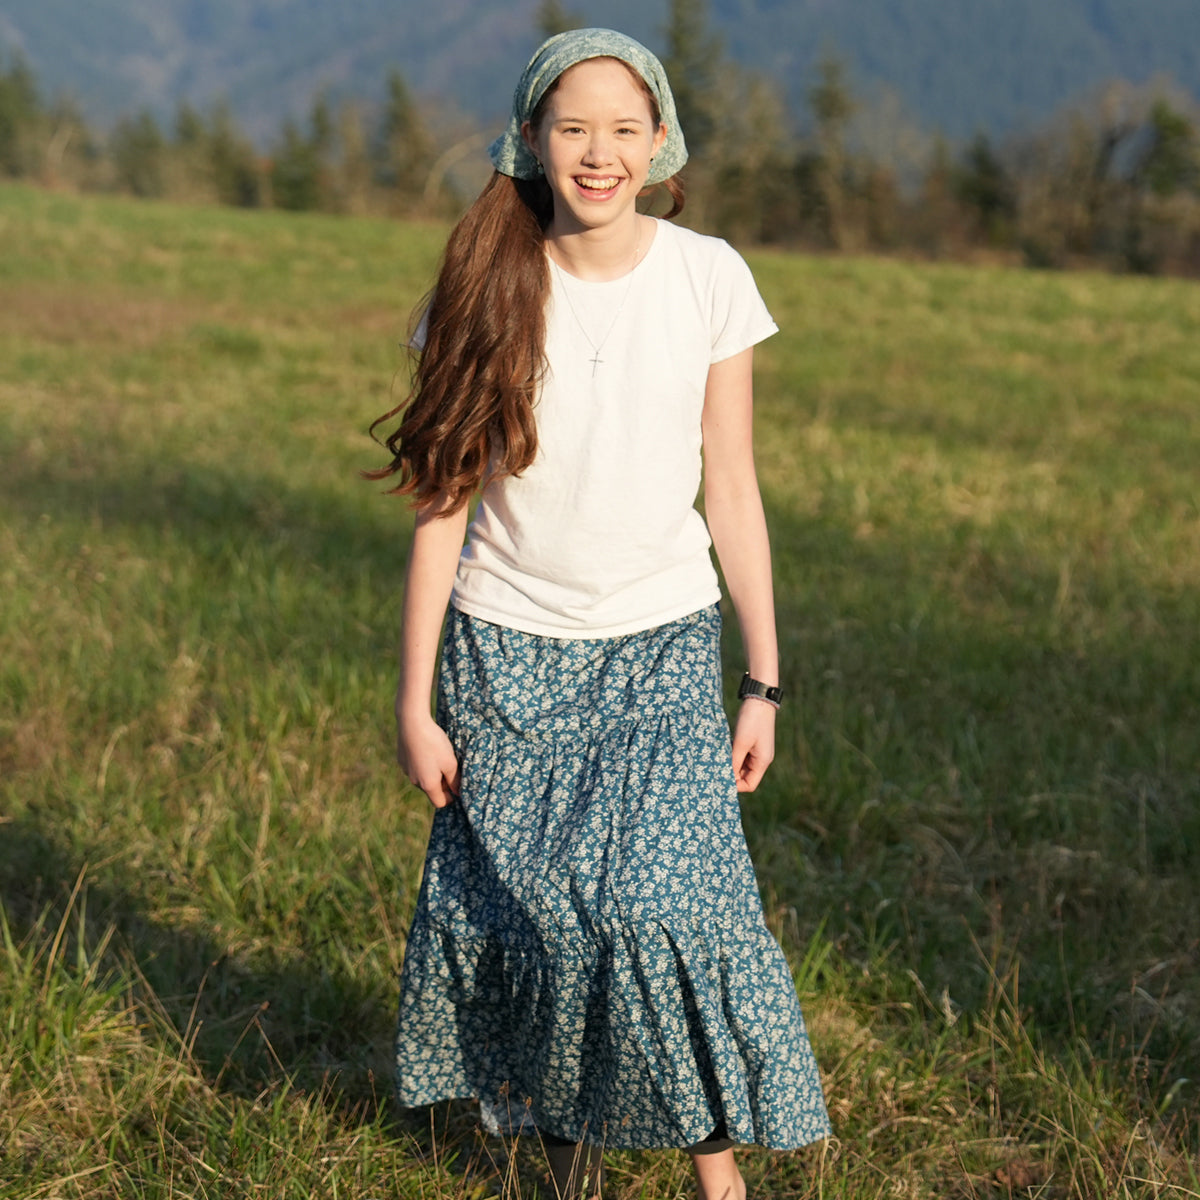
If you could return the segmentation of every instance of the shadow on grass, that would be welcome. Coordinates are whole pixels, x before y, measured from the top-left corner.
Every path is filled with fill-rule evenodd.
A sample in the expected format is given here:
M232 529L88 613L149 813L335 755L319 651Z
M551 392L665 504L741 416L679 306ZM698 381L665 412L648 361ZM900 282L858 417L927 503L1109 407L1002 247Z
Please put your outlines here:
M0 847L0 898L18 942L49 912L51 929L65 918L74 938L80 933L66 906L79 885L76 912L82 916L84 943L99 941L106 928L116 928L112 969L132 977L135 993L168 1019L205 1077L239 1094L253 1096L277 1086L286 1074L305 1090L316 1090L334 1080L345 1112L373 1120L379 1107L390 1103L389 1007L375 991L349 976L293 963L276 967L250 964L213 934L148 918L141 897L104 879L103 863L94 872L86 851L70 849L34 818L6 822Z
M88 929L97 939L109 925L118 932L110 950L113 971L133 975L146 1003L168 1019L204 1077L231 1095L253 1098L284 1084L317 1095L349 1123L382 1121L420 1144L430 1142L435 1115L405 1112L393 1100L391 1051L398 979L382 985L329 965L336 955L282 958L269 948L233 953L216 916L188 903L181 880L164 884L184 915L177 922L153 914L140 878L123 879L106 860L102 813L97 812L79 826L62 821L58 804L30 797L23 816L0 823L0 900L18 940L49 912L53 929L82 874ZM220 642L240 635L253 640L280 675L305 678L312 688L326 687L321 662L296 655L297 645L311 647L349 671L379 658L381 637L389 660L410 525L402 514L402 501L380 497L397 519L364 520L335 499L212 471L152 462L109 476L90 468L35 470L17 459L0 484L0 505L32 527L44 517L80 533L103 558L107 530L121 530L121 548L151 560L166 545L208 584L210 602L202 614L173 609L172 584L163 582L160 615L170 624L198 621L200 635ZM473 1125L457 1107L436 1115L441 1155L474 1152ZM370 864L340 863L337 884L352 895L320 897L332 907L363 902L375 881L354 878ZM239 578L247 565L269 569L283 584L255 589ZM330 621L349 591L356 592L343 628ZM79 829L100 822L95 843L80 841ZM151 860L143 870L159 877L170 868ZM162 630L166 646L178 644L178 631ZM382 632L369 623L377 615L388 622ZM114 714L100 712L98 720L117 724ZM328 598L326 606L305 602L315 596Z
M0 911L17 946L32 937L44 955L56 928L68 930L59 952L66 963L74 962L78 942L102 985L109 978L123 979L142 1038L158 1043L167 1062L194 1068L219 1095L256 1108L280 1094L322 1106L354 1142L366 1125L384 1137L377 1145L404 1156L406 1171L425 1175L439 1195L438 1180L449 1175L454 1196L501 1178L518 1181L519 1195L532 1196L543 1167L534 1147L503 1144L482 1134L474 1105L457 1100L419 1111L399 1108L392 1090L391 1044L396 1000L352 975L301 962L273 965L228 951L218 935L149 918L138 895L107 882L93 882L85 854L70 850L35 819L20 819L0 826ZM198 1135L217 1155L229 1149L222 1140L223 1121L238 1120L235 1108L198 1118ZM153 1090L163 1082L147 1074L144 1086ZM226 1163L232 1178L238 1175L237 1163Z
M747 831L770 896L798 913L802 935L822 925L850 957L877 966L882 953L897 977L912 969L933 994L943 989L969 1012L989 991L988 956L1021 958L1021 1004L1050 1046L1085 1040L1102 1057L1132 1045L1164 1076L1160 1092L1200 1067L1200 938L1193 918L1200 901L1200 597L1160 593L1078 566L1073 584L1091 609L1081 616L1062 607L1058 569L997 536L968 543L951 529L859 536L851 521L799 519L767 495L777 572L777 601L788 703L780 715L776 765L758 794L745 800ZM735 633L728 629L726 664L741 662Z
M1111 627L1082 641L1049 617L1060 580L1052 569L1001 545L983 549L908 531L865 540L834 520L800 520L776 505L772 514L790 702L780 728L780 759L767 785L744 806L747 830L768 889L802 914L802 938L823 920L850 957L890 952L898 975L910 969L969 1008L985 989L977 942L997 936L1026 959L1024 1000L1050 1041L1083 1035L1100 1050L1118 1038L1143 1039L1159 1063L1172 1061L1199 1028L1200 944L1195 933L1199 845L1196 599L1106 596L1107 581L1077 570L1076 583L1112 608ZM293 654L298 642L352 664L373 652L375 605L398 597L409 525L396 504L394 523L334 496L167 462L106 474L91 469L10 470L0 485L5 507L28 517L84 518L132 530L150 556L163 538L181 539L216 591L233 588L241 562L264 563L324 605L279 607L268 593L210 613L212 639L235 627L254 634L289 671L314 670ZM338 1103L375 1112L391 1091L385 1056L392 1000L352 977L313 967L262 968L225 955L219 937L145 918L136 892L96 885L91 902L101 919L114 919L145 976L182 1030L195 1012L197 1058L224 1085L252 1095L285 1070L313 1086L336 1074ZM28 819L4 826L3 900L19 915L68 894L90 850L58 844L52 831ZM1200 1069L1200 1051L1193 1040L1189 1069ZM730 678L739 674L730 634ZM351 632L349 613L369 628ZM933 580L956 578L952 591Z
M381 495L383 484L357 481L366 502L374 492L379 502L374 516L347 503L345 495L290 487L270 477L253 477L169 460L123 461L119 470L96 464L60 464L47 469L33 466L17 455L0 480L0 497L7 509L35 520L40 516L84 520L184 540L200 561L216 567L244 547L267 548L285 557L288 567L299 574L309 567L327 574L335 587L366 567L382 592L394 597L402 579L411 526L404 498Z

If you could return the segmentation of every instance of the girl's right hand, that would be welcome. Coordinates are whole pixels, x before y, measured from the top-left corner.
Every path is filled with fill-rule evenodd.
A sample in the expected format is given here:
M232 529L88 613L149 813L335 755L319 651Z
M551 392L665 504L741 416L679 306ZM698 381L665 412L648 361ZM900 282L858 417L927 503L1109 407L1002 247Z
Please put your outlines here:
M445 733L428 714L412 718L398 717L397 761L411 782L425 793L435 807L442 808L458 798L461 786L461 772L452 744Z

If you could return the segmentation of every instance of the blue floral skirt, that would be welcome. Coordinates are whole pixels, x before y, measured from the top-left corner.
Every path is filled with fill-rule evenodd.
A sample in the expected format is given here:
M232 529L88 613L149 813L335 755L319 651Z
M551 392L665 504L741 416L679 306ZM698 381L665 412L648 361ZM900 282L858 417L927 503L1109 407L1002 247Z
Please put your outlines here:
M555 639L514 631L450 610L443 649L437 714L463 765L461 798L436 814L403 970L396 1054L399 1101L411 1107L454 1097L479 1097L488 1117L498 1111L559 1137L627 1148L688 1147L723 1127L732 1140L783 1149L809 1144L830 1132L818 1074L787 962L766 926L742 827L720 690L719 611L715 606L654 629L606 639Z

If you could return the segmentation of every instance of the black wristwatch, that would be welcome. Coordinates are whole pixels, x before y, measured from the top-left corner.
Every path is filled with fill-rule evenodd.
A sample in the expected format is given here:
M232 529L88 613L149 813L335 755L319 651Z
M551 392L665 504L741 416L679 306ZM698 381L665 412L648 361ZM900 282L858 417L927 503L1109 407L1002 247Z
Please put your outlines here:
M765 701L777 708L780 706L783 696L782 688L778 686L769 686L751 677L748 672L743 675L738 691L738 699L757 698Z

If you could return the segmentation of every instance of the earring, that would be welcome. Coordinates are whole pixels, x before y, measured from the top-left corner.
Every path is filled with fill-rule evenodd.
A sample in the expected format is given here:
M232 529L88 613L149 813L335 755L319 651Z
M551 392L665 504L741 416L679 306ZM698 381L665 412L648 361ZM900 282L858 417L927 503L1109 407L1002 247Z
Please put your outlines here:
M537 174L540 176L544 173L544 168L542 162L539 160L537 160L536 167Z

